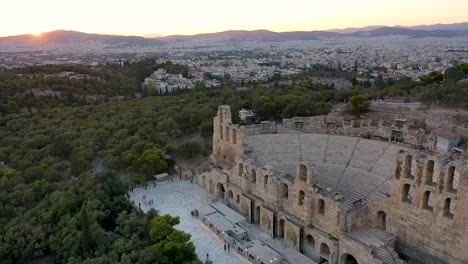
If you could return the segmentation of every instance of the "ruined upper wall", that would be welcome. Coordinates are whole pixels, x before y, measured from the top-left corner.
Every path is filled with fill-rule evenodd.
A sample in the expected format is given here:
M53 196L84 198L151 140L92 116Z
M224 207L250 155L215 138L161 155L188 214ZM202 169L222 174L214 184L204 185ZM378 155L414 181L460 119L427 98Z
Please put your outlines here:
M408 119L395 116L375 115L371 117L356 119L346 116L336 116L336 114L317 116L307 117L295 117L283 120L283 126L305 132L327 134L333 134L356 137L372 138L403 143L414 147L421 146L427 149L434 151L436 138L431 132L433 128L427 124L425 120L420 118L412 119Z

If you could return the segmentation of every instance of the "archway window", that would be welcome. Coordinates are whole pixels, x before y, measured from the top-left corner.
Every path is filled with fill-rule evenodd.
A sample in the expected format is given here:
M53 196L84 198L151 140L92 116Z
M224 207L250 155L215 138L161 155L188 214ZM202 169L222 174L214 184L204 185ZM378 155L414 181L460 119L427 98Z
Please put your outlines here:
M318 202L318 213L322 215L326 214L325 213L325 201L323 199L319 199Z
M225 127L225 133L226 141L229 142L230 140L230 131L229 127Z
M256 183L256 173L255 169L251 169L251 181L252 183Z
M434 166L434 162L433 160L429 160L426 164L426 184L428 185L432 185L433 183Z
M240 195L237 195L236 198L236 203L239 204L240 202Z
M358 264L358 263L355 257L349 254L343 254L341 263L346 264Z
M264 178L264 187L266 188L268 184L268 180L269 176L267 175L265 175Z
M235 144L237 143L237 132L234 128L232 131L232 143Z
M306 236L306 244L305 242L306 246L307 246L311 248L315 248L315 240L312 235L310 235L310 234Z
M379 211L377 214L377 223L378 227L385 230L386 228L386 213L382 211Z
M447 198L444 200L443 215L443 216L447 217L451 219L453 219L454 216L452 211L453 203L452 205L452 200L451 198Z
M304 164L300 164L299 167L299 179L304 182L306 182L307 176L307 168Z
M405 158L405 164L404 173L404 177L412 179L413 178L415 178L411 175L412 171L412 163L413 157L411 155L407 155Z
M220 124L219 129L220 139L223 139L223 126L221 125Z
M283 183L282 186L282 197L287 199L289 194L288 185L285 183Z
M412 198L410 194L410 190L411 188L410 184L404 184L403 188L402 189L402 201L406 203L411 204L412 202Z
M228 197L229 199L233 199L233 193L230 189L228 192Z
M423 201L422 208L431 211L433 211L433 197L431 191L425 191L423 197Z
M298 205L301 206L303 205L304 201L305 194L304 191L300 190L298 194Z
M450 166L447 172L447 188L446 186L447 191L451 191L452 192L456 191L455 184L454 185L455 175L455 168L454 166Z
M327 244L323 243L321 243L320 248L320 257L325 258L327 260L329 260L330 252L330 250Z
M242 177L243 171L243 166L244 165L240 164L238 166L238 176L241 177Z

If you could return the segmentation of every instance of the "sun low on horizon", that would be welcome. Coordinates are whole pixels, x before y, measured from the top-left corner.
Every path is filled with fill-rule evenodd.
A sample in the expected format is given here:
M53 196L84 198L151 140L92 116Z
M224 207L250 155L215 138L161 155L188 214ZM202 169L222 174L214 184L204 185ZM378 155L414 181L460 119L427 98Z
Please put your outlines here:
M59 29L67 29L90 33L133 35L142 35L158 33L164 35L208 33L229 30L248 30L265 29L276 31L319 30L376 25L392 26L397 25L405 26L427 24L467 22L466 12L468 8L468 1L447 0L442 3L436 0L418 0L408 1L402 0L386 1L364 0L338 0L325 2L317 0L292 0L287 2L260 0L253 1L247 0L228 1L210 0L190 1L186 0L170 1L135 0L130 2L125 0L83 0L72 8L65 2L58 0L22 0L3 3L4 10L13 10L0 16L0 23L9 26L0 28L0 36L31 34L36 37L40 37L42 32L47 32ZM28 8L24 9L25 4Z

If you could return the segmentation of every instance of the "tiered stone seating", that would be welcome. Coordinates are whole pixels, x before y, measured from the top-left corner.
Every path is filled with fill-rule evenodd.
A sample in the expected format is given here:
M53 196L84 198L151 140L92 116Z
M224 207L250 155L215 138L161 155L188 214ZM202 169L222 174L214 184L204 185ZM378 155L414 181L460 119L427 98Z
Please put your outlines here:
M326 163L339 164L346 165L351 157L354 148L358 138L339 136L332 136L329 141L327 150L326 155Z
M338 182L345 168L344 166L340 166L331 164L325 164L321 164L316 166L316 178L318 182L321 186L328 187L334 187Z
M365 139L361 139L357 145L353 154L350 164L351 167L360 168L360 169L369 170L372 166L379 158L383 154L387 147L388 147L389 143L378 141Z
M336 188L338 192L344 195L347 202L350 203L360 199L364 199L367 197L377 188L383 183L385 182L385 179L377 176L365 171L351 168L347 168L340 181Z

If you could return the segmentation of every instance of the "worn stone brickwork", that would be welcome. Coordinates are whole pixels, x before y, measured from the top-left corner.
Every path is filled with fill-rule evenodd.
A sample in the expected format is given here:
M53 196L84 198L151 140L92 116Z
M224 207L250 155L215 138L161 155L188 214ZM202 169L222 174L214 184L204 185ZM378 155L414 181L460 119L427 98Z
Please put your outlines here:
M274 212L267 209L263 207L260 207L260 225L268 234L273 235L274 219Z
M310 133L330 134L321 136L280 135L274 122L246 127L232 124L230 106L221 106L214 120L213 153L210 159L210 170L195 176L194 180L232 208L244 215L248 221L259 225L267 234L286 241L289 245L315 261L326 259L331 263L347 264L356 262L360 264L401 263L395 250L427 263L468 263L468 237L467 202L468 170L465 159L431 152L433 144L429 125L420 120L392 119L373 119L353 120L343 116L324 116L288 119L283 121L285 126ZM303 143L294 148L284 142L285 139ZM426 151L407 148L411 146L427 146ZM280 168L274 162L280 162L288 168ZM361 137L381 139L386 142L365 139ZM391 140L404 142L405 144L392 144ZM413 250L403 250L403 245ZM284 144L275 146L279 141Z

